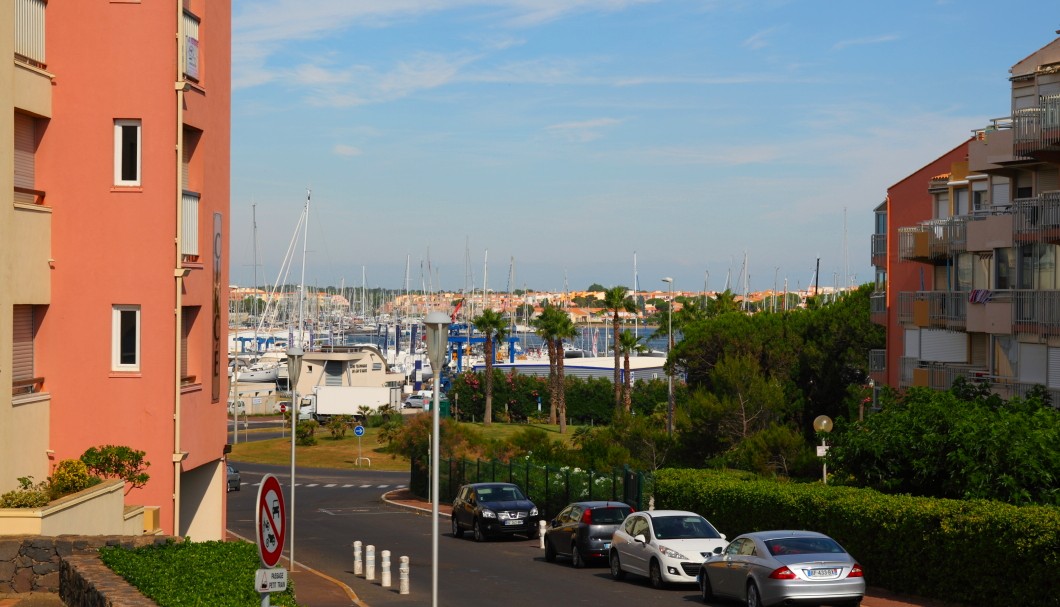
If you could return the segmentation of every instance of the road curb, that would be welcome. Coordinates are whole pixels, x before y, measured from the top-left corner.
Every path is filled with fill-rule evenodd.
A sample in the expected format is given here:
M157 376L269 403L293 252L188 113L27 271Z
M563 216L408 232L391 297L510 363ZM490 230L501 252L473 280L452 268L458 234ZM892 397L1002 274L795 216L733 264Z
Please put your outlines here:
M398 493L406 489L396 489L387 492L382 495L381 498L385 503L396 506L425 513L431 513L432 509L429 507L424 507L416 504L399 501L389 498L393 494ZM439 510L439 515L447 517L451 517L450 513Z

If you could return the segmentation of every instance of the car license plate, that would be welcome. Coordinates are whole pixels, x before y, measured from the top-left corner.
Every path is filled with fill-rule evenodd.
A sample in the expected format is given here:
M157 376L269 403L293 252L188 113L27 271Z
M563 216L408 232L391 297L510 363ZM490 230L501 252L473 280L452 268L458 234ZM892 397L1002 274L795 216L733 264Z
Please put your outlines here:
M611 546L611 542L604 542L603 547L604 550L609 550Z
M834 568L819 568L817 569L813 569L807 570L808 577L813 578L832 578L838 576L838 569Z
M504 524L510 526L514 525L518 525L522 524L522 520L506 520Z

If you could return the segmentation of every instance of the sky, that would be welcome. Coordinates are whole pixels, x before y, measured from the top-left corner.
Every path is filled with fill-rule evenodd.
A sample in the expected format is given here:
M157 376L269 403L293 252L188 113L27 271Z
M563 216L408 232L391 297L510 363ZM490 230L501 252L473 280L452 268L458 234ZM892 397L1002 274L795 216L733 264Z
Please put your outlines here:
M874 208L885 199L887 188L959 144L994 118L1010 115L1008 68L1056 38L1060 15L1054 0L985 1L729 0L233 0L233 78L231 174L231 283L274 283L444 291L479 289L583 290L592 284L666 290L669 276L676 291L744 289L743 274L751 291L811 285L819 258L821 286L871 283L870 244ZM309 197L308 222L300 224Z

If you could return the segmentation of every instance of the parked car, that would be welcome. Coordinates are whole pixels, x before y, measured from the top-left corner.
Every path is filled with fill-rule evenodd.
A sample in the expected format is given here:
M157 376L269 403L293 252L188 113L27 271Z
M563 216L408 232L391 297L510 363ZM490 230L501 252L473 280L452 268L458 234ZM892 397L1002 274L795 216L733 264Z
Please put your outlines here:
M239 491L241 487L241 476L238 470L228 463L227 468L227 491Z
M484 541L493 536L519 534L531 538L536 536L539 517L538 509L525 495L518 486L510 483L498 483L493 482L469 484L461 487L454 501L451 520L453 537L462 537L465 530L471 530L475 541Z
M652 586L658 589L668 583L695 583L703 559L726 547L725 535L719 533L709 521L694 512L671 510L654 510L634 513L628 516L623 523L614 533L609 557L612 578L622 580L627 572L647 576Z
M783 530L754 532L738 536L726 548L711 555L702 563L698 579L703 601L709 601L717 595L745 601L749 607L789 604L823 604L848 607L858 607L866 590L862 567L838 542L824 534L810 531Z
M415 394L408 397L402 404L402 408L413 409L423 409L429 402L428 397L421 395Z
M630 506L622 502L600 501L574 502L563 509L550 523L545 532L545 559L549 562L555 561L557 556L570 556L572 567L579 568L594 559L607 559L610 550L613 533L633 510Z

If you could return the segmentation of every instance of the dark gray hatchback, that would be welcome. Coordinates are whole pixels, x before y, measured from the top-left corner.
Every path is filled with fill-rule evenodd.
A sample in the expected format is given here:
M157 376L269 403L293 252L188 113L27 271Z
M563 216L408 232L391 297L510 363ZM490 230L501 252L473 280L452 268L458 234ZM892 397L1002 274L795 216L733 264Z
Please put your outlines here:
M590 561L607 558L610 548L612 535L615 530L633 510L630 506L622 502L606 501L587 501L572 503L563 509L550 523L545 532L545 557L548 562L553 562L558 555L570 557L572 566L581 567Z

